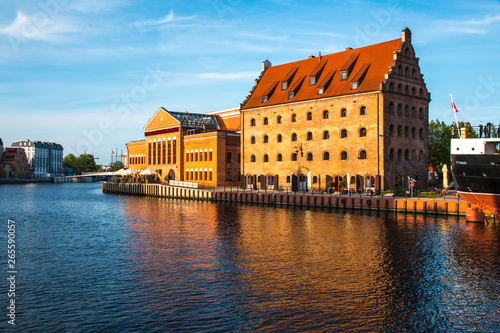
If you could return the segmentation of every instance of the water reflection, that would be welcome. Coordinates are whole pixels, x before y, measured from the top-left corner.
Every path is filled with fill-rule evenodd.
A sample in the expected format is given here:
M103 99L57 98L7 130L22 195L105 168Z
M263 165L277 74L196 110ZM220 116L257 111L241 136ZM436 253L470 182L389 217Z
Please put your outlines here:
M13 217L24 222L18 233L23 246L24 275L19 287L23 292L24 331L159 331L398 331L494 331L500 326L498 298L500 294L499 229L496 225L467 224L462 219L330 210L285 209L256 206L104 195L91 184L68 184L54 187L11 188L11 194L0 203L2 216L20 198L29 198L26 208Z

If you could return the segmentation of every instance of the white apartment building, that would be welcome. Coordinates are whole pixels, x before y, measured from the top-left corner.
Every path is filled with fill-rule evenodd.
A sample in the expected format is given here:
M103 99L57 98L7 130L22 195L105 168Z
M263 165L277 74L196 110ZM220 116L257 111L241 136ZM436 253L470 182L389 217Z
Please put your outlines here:
M63 149L62 145L52 142L48 142L25 140L21 140L12 143L11 147L24 148L27 156L31 174L35 178L40 178L47 177L52 173L62 173L63 169Z

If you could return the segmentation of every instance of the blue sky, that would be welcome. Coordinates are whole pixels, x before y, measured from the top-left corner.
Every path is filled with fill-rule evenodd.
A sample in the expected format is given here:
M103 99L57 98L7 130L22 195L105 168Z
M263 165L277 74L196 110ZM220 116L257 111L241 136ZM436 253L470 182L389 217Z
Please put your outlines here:
M143 138L143 127L158 108L201 113L235 107L244 100L260 72L262 60L268 59L275 65L303 59L320 51L325 54L399 38L404 27L408 26L412 32L412 40L428 88L431 93L430 119L440 118L450 124L453 120L449 96L451 91L459 111L459 121L500 123L500 1L300 1L284 0L268 1L214 0L181 2L175 1L92 0L82 1L63 0L7 1L0 3L0 136L7 147L15 140L27 139L58 142L63 145L67 154L94 153L100 163L109 164L111 150L125 150L126 142Z

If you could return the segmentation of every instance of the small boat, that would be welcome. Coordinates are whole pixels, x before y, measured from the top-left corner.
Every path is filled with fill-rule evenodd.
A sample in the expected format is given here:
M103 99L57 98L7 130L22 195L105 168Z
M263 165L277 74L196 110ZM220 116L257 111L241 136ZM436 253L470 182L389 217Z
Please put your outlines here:
M486 210L494 214L498 220L500 217L500 127L495 131L493 126L489 123L485 126L478 126L476 131L467 123L465 128L462 128L460 138L455 138L451 140L451 168L452 174L458 194L466 201L475 205L481 209Z

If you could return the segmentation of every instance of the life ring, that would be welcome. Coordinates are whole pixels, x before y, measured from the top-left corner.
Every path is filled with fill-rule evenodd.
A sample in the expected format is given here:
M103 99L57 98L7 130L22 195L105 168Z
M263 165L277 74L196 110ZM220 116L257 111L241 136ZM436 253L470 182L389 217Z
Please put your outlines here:
M409 181L409 187L414 187L415 183L414 185L414 181Z
M344 198L342 198L341 201L342 204L345 204L346 203L346 199Z
M369 198L366 202L366 203L369 207L371 204L372 203L370 199Z

